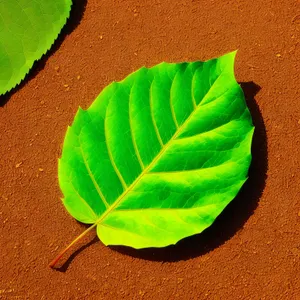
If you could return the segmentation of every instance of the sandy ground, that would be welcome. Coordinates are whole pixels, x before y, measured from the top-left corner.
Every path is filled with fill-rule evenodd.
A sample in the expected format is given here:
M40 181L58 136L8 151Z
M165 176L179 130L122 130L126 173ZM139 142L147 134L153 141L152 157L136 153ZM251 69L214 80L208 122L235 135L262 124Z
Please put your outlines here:
M300 3L295 0L220 1L214 0L154 0L144 1L126 0L82 1L76 0L70 21L50 53L35 65L34 69L21 86L2 98L0 110L0 247L1 257L0 280L0 299L244 299L300 299L300 243L299 238L300 208L299 199L300 171L299 147L300 139L299 59ZM105 247L93 233L68 253L57 270L50 269L47 264L85 228L69 216L60 201L61 195L57 179L57 160L60 155L65 132L79 106L87 108L103 88L113 80L119 80L144 65L150 67L162 61L174 62L204 60L218 56L239 48L236 60L236 77L243 87L256 129L253 146L253 160L249 179L238 196L210 228L202 234L186 239L175 246L163 249L138 251L122 247L114 248Z

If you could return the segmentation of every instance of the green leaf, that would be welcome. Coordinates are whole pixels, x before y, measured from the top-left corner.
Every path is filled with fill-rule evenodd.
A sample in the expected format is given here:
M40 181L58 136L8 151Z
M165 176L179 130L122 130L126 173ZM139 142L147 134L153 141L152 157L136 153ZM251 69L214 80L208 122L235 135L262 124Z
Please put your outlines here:
M40 59L42 55L46 53L54 42L69 16L71 5L71 0L0 0L0 95L5 93L19 84L31 68L36 60Z
M62 156L59 162L59 182L64 195L63 203L70 214L79 221L97 226L97 233L104 245L127 245L135 248L162 247L178 242L182 238L199 233L212 224L215 219L236 195L246 180L251 158L251 142L254 129L249 111L245 103L243 92L234 77L234 65L235 51L216 59L200 62L171 64L164 62L151 68L142 68L118 83L114 82L103 90L87 111L79 109L72 126L68 128L64 143Z

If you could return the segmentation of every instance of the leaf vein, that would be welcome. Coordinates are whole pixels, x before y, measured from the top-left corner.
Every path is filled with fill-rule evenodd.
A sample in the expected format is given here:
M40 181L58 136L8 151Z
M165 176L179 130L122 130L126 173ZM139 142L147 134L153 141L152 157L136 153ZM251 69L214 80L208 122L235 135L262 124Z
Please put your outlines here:
M149 95L150 109L150 113L153 124L155 131L156 135L161 146L161 149L164 145L160 135L156 122L154 117L153 110L154 106L153 105L152 88L153 88L154 79L153 79L150 86L149 93L150 91Z
M172 118L176 127L177 130L179 127L175 112L174 107L172 101L172 90L174 86L174 84L175 78L178 72L179 71L177 71L173 79L171 84L170 91L170 95L169 99L170 105L171 110Z
M128 105L129 107L129 118L130 132L134 149L136 155L139 163L141 167L142 170L146 169L145 168L144 164L141 158L138 148L134 135L133 131L132 120L130 113L130 108L132 93L133 86L137 83L135 82L134 82L130 90L129 95Z
M108 136L107 132L106 123L104 123L104 128L105 142L108 153L109 158L112 165L123 187L123 189L126 189L127 187L127 185L124 179L115 162L108 142ZM105 119L106 119L106 115L107 111L106 109L105 115Z
M166 174L171 175L183 173L199 173L197 172L204 170L202 171L207 171L208 169L212 169L222 167L225 165L229 165L234 163L236 162L232 161L229 157L229 159L222 163L221 164L208 167L204 167L188 170L167 171L153 172L149 172L146 174L145 174L146 176L153 175L161 175Z
M192 103L195 110L197 106L197 105L194 95L195 78L196 72L198 68L194 71L192 78L191 87L191 93Z
M178 211L195 210L199 208L203 208L213 206L216 204L207 204L209 205L205 205L197 207L179 208L145 208L127 209L118 209L114 212L129 212L127 213L138 211L144 211L142 212L149 211L159 211L157 212L164 211Z
M80 150L83 160L85 166L92 181L100 197L100 198L103 202L107 209L110 207L98 184L94 177L93 173L91 171L87 161L83 150L80 143Z
M97 218L98 217L94 211L84 198L80 195L78 191L75 187L72 181L70 179L69 181L70 183L72 188L75 192L79 198L82 203L88 208L95 218L96 220Z

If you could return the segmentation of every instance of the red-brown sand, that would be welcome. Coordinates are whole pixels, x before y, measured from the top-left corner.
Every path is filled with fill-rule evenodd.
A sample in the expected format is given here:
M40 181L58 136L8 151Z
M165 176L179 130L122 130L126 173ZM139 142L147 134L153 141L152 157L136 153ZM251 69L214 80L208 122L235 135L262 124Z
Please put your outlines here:
M0 266L0 299L215 299L282 299L293 300L300 299L300 241L299 237L300 221L299 187L300 183L300 145L299 52L300 6L298 0L259 0L255 1L237 0L151 0L147 1L125 0L92 0L84 1L76 0L70 21L52 50L34 68L21 86L1 99L0 116ZM57 181L57 161L60 154L65 133L79 106L87 108L106 85L115 80L119 80L144 65L150 67L162 61L174 62L204 60L238 49L235 69L237 80L242 84L256 127L253 149L253 161L249 179L238 196L210 228L200 235L184 240L174 247L138 251L121 247L107 248L92 234L68 252L59 264L59 270L50 269L47 264L70 242L86 228L74 220L65 210L60 200L62 196Z

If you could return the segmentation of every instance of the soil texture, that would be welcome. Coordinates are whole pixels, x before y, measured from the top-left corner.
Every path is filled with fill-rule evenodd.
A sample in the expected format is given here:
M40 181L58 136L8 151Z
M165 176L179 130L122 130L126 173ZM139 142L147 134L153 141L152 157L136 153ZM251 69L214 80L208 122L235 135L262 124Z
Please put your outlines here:
M225 0L150 0L146 1L126 0L76 0L73 6L70 20L50 52L38 62L22 84L11 92L0 98L0 218L0 299L200 299L300 299L300 229L300 205L299 201L300 171L300 137L299 56L300 4L298 0ZM62 196L57 179L57 165L67 127L72 122L78 107L87 108L104 87L111 82L120 80L143 65L150 67L163 61L174 62L206 60L226 53L238 49L235 68L236 78L241 84L256 127L253 145L253 159L248 180L239 194L210 228L198 235L181 241L178 245L161 249L148 249L139 251L123 247L105 247L95 236L93 232L67 253L56 270L48 267L49 262L70 242L87 227L74 220L65 210L60 200Z

